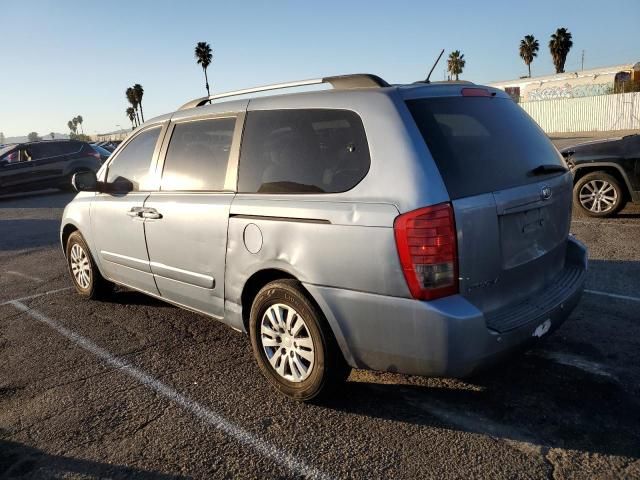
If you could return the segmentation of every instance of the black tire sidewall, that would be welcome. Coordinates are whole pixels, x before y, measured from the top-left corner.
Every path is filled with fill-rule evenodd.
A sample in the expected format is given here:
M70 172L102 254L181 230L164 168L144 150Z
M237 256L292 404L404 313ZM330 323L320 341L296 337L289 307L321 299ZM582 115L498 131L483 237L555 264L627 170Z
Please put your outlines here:
M612 216L620 210L624 203L624 193L619 182L615 177L603 172L594 172L584 175L575 185L573 191L573 199L574 207L579 210L582 214L594 217L600 217L600 218ZM580 191L585 184L594 180L601 180L610 183L617 192L617 201L613 208L605 212L592 212L583 206L579 199Z
M321 312L312 304L293 282L277 281L269 284L260 291L253 302L250 317L250 332L251 342L258 365L269 382L280 391L291 398L301 401L311 400L320 394L327 381L327 366L328 342L322 325L323 319ZM313 342L315 355L313 368L310 376L301 382L291 382L283 378L274 370L265 354L260 337L260 323L266 310L271 306L280 302L291 307L304 319Z

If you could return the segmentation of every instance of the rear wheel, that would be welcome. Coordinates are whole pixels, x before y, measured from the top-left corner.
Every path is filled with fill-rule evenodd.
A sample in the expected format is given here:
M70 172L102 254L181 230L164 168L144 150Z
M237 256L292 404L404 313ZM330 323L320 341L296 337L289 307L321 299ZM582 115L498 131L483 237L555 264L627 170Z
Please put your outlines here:
M575 206L582 212L590 216L597 217L606 217L611 216L618 212L624 205L624 192L618 180L614 177L604 172L593 172L586 175L579 180L574 187L573 197Z
M290 398L300 401L316 400L325 396L346 379L350 371L321 311L308 299L299 282L292 280L279 280L268 284L260 290L253 303L250 318L250 335L255 357L262 372L272 385Z
M69 236L66 247L66 254L69 271L76 291L82 296L91 299L100 298L112 292L113 284L102 277L91 255L87 245L79 231L75 231Z

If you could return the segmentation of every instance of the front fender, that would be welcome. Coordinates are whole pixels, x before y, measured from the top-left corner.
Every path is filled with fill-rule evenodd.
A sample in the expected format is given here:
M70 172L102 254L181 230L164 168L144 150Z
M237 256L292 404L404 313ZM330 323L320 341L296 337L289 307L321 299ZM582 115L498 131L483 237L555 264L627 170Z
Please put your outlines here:
M100 272L104 275L91 230L91 204L96 194L92 192L79 192L76 196L65 208L61 221L60 232L60 240L62 249L65 254L64 235L66 228L72 227L76 230L80 231Z

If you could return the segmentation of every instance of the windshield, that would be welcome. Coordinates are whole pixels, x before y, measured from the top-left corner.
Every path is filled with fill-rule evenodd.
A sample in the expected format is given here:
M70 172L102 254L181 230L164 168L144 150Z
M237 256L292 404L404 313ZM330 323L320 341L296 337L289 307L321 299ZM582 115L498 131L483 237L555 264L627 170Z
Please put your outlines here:
M510 99L486 97L441 97L406 101L409 109L438 167L450 195L454 199L500 190L540 180L540 175L532 176L531 172L540 165L564 167L563 160L548 138L520 107ZM563 172L550 168L547 175L557 175Z

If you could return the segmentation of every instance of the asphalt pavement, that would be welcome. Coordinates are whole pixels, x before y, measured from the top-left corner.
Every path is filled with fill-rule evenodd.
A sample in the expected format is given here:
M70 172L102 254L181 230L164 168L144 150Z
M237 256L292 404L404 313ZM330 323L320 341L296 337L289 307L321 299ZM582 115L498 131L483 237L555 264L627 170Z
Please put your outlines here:
M532 350L470 380L433 379L355 370L338 396L321 406L291 402L272 390L254 362L247 337L215 321L121 288L107 301L84 301L73 292L58 239L59 217L72 194L45 193L0 199L0 478L160 478L468 478L640 478L640 208L628 208L617 218L600 220L575 216L571 231L589 246L591 260L586 293L566 324Z

